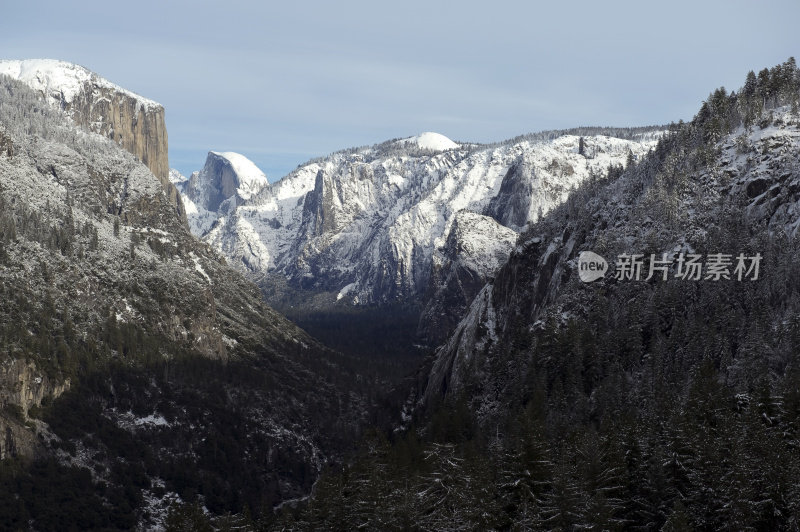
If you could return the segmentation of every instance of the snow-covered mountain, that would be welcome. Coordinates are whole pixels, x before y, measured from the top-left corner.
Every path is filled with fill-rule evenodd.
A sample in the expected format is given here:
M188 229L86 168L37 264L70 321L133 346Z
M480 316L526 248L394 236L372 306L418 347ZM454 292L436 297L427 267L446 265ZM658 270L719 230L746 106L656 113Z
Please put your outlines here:
M162 107L157 102L134 93L107 80L79 65L59 60L45 59L32 59L28 60L0 60L0 73L21 81L43 95L48 103L65 109L79 98L83 97L88 87L107 89L127 95L145 109Z
M203 171L193 176L185 187L190 222L195 233L224 253L231 262L259 279L271 274L284 277L294 289L330 294L330 300L364 305L404 301L420 301L437 288L430 285L451 255L444 252L454 225L458 225L461 242L495 242L496 233L502 233L501 244L482 255L473 255L472 261L489 261L475 269L483 278L503 263L515 234L565 200L570 191L591 176L604 176L610 166L639 158L654 146L659 134L654 128L635 131L587 131L583 134L550 133L533 135L490 146L456 143L441 134L429 133L363 148L345 150L303 165L276 183L264 186L246 197L236 191L233 182L247 180L234 171L228 187L220 186L219 173L210 171L217 156L210 155ZM491 223L475 223L483 217L491 218Z
M329 350L265 304L258 288L229 266L220 255L192 235L151 169L111 140L81 128L22 82L0 75L0 294L0 337L3 343L0 358L0 459L43 457L62 478L84 475L97 511L114 511L114 529L161 528L166 507L190 484L215 513L240 512L242 504L223 497L252 497L251 507L266 507L307 494L325 459L350 443L362 408L355 396L331 383L342 382L342 356ZM248 174L251 180L238 182L231 193L240 198L252 193L262 175ZM108 528L109 516L63 527L84 529ZM59 494L59 513L66 514L75 500L67 490ZM42 486L48 481L20 463L20 475ZM138 471L135 485L115 472L130 466ZM126 489L132 494L123 504L113 493ZM240 174L248 169L233 157L227 158ZM62 527L37 521L34 528L50 529ZM94 482L102 482L104 491L93 492Z
M697 118L671 135L657 152L616 180L580 193L546 219L522 234L510 258L467 307L453 333L438 350L422 398L429 405L469 387L476 411L487 420L506 408L507 399L499 398L495 390L520 389L525 371L509 374L506 367L527 368L541 357L551 357L543 333L592 320L603 322L593 311L616 317L614 309L627 308L619 319L639 320L656 331L637 332L647 339L650 335L675 335L672 312L687 313L702 300L707 307L722 293L730 315L725 318L737 332L719 370L727 375L725 382L737 391L746 391L753 378L743 366L754 362L747 359L748 328L753 317L735 306L749 308L758 290L774 290L771 322L762 330L779 330L796 319L797 300L789 286L798 282L794 265L800 219L800 120L789 104L766 111L752 124L742 124L721 135L719 124ZM646 278L649 256L673 258L667 280L652 283L615 280L614 259L629 253L643 253L646 258L642 278ZM677 279L678 255L698 254L704 260L717 253L728 254L731 262L721 283L707 276L707 269L696 283ZM611 273L590 285L579 281L577 257L581 251L600 252L611 264ZM734 269L739 252L747 256L763 255L754 281L738 281ZM668 300L669 310L653 307L653 299L684 296L688 301ZM693 346L680 349L681 357L697 356L702 361L703 351ZM513 346L536 344L546 345L534 356ZM708 309L699 308L690 324L708 319ZM635 317L636 308L652 314ZM661 355L663 344L650 347Z
M221 213L229 212L235 210L236 206L248 200L268 185L266 176L255 164L242 155L232 152L209 152L204 168L198 172L194 172L188 180L174 170L170 171L174 181L183 195L183 199L191 229L197 235L206 234Z
M174 187L169 179L168 142L164 108L158 103L119 86L81 66L67 62L48 59L31 59L27 60L0 60L0 75L5 75L22 82L41 95L50 106L61 110L78 126L110 139L144 163L159 180L180 217L184 218L183 206Z

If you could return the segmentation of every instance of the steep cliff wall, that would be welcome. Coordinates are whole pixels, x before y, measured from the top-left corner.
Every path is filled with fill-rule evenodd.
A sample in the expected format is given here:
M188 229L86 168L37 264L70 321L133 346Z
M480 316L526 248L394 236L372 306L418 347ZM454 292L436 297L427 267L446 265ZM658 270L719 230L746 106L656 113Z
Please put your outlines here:
M13 457L35 457L41 450L39 434L43 428L41 422L29 419L27 415L30 408L41 405L46 397L56 398L70 387L70 380L59 381L49 377L31 362L18 359L6 359L0 365L0 460Z
M444 246L434 251L428 300L419 322L418 334L421 340L433 347L446 341L468 309L474 298L509 257L517 238L517 233L490 217L467 211L460 211L454 216L453 224Z
M0 413L0 460L11 458L35 458L41 455L43 447L38 437L39 432L35 429L27 426L20 421Z
M63 382L57 382L50 378L36 367L33 363L17 359L4 361L0 366L0 405L14 404L19 406L23 415L27 415L28 411L31 407L41 405L42 400L46 397L57 397L71 386L68 378Z
M145 101L128 92L99 84L90 80L71 102L64 102L63 108L80 126L112 139L127 151L137 156L162 182L167 181L169 169L168 158L168 140L165 122L164 107L153 102Z
M168 138L165 122L165 112L163 106L114 84L83 67L62 61L50 60L25 60L21 61L0 61L0 73L22 81L42 94L50 104L63 110L81 127L109 138L141 160L161 182L173 206L182 220L187 218L176 187L169 181Z

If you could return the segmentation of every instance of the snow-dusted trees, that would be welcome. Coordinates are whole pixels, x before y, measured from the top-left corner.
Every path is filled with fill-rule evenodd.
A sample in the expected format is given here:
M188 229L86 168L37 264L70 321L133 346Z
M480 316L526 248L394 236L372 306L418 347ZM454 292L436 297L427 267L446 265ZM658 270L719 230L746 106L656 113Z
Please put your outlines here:
M767 227L771 212L762 220L749 217L747 192L729 197L710 186L727 179L720 170L720 144L730 150L734 129L771 125L774 106L794 106L799 93L797 64L792 59L774 68L748 74L741 92L713 91L692 122L676 124L650 155L625 169L610 168L608 178L592 180L520 238L553 243L575 239L586 247L602 245L604 253L635 245L652 254L675 242L687 242L696 249L762 252L765 263L758 283L673 283L580 285L563 287L551 309L542 311L533 279L542 268L535 246L518 251L495 281L497 312L505 314L504 329L485 371L465 385L467 410L454 398L419 421L407 435L395 433L375 469L381 473L374 485L363 473L358 484L345 474L324 475L325 482L337 482L341 493L380 491L381 515L393 515L396 528L445 529L594 530L795 530L800 520L800 300L799 239ZM797 174L796 150L782 150L780 159L742 145L740 155L748 154L790 184ZM415 451L404 468L391 469L406 439L413 439ZM782 111L780 127L796 128L795 117ZM707 187L713 203L695 189ZM688 213L687 205L709 213ZM312 505L321 503L321 492L313 497ZM347 523L346 509L339 516Z

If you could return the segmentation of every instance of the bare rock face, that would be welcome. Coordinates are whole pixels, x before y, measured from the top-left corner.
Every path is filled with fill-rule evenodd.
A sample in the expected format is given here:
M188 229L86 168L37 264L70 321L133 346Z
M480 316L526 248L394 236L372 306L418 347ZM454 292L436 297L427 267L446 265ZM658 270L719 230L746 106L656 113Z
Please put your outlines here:
M532 184L535 173L535 168L526 168L524 163L518 163L511 166L502 181L499 193L491 201L487 209L487 214L506 227L510 227L520 230L529 220L529 214L534 188Z
M467 211L458 211L444 247L434 252L430 285L430 293L420 319L418 331L420 339L433 346L443 343L455 328L475 297L488 281L505 262L513 249L518 235L515 231L504 226L491 217Z
M42 451L42 446L35 431L18 420L14 419L0 413L0 460L11 458L34 458L41 455Z
M4 405L13 404L19 406L22 414L26 415L31 407L40 405L45 397L58 397L71 386L69 378L62 382L55 382L43 372L39 371L33 363L23 360L15 359L6 361L0 365L0 404Z
M56 398L70 387L70 379L59 382L51 378L45 373L39 370L33 362L17 359L10 359L0 364L0 432L0 459L21 457L30 458L36 457L41 450L38 434L41 423L28 419L28 411L35 406L40 406L46 397Z
M76 124L89 131L100 134L112 140L143 162L160 181L180 218L185 221L186 214L177 189L169 180L168 143L164 107L114 84L81 66L57 60L24 60L20 61L0 61L0 73L22 81L43 95L50 104L63 110Z
M168 138L165 124L164 109L161 105L144 103L129 92L99 84L90 80L85 83L83 90L70 102L63 102L63 108L78 125L112 139L124 149L138 157L162 182L168 182Z

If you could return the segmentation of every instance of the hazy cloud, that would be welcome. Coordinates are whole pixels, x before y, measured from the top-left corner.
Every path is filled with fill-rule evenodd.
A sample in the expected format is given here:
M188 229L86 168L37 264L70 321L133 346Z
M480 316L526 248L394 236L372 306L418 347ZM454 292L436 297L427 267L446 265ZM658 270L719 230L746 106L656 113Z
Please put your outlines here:
M642 125L690 119L708 93L721 84L736 89L748 70L771 66L794 54L800 43L795 27L800 7L794 0L763 3L742 1L680 2L651 5L638 2L432 2L408 1L389 4L370 2L143 2L118 6L104 2L19 2L4 6L0 26L0 49L6 58L51 57L80 63L121 85L161 102L167 109L171 164L185 173L202 166L207 150L236 150L253 159L274 180L308 158L339 149L434 130L458 140L493 141L536 130L589 125Z

